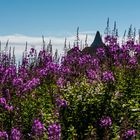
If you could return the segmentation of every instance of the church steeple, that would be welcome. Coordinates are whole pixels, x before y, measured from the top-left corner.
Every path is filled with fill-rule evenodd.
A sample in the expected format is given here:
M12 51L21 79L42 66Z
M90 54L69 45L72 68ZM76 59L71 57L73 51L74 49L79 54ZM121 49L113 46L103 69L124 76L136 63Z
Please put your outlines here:
M93 42L90 47L92 47L96 48L100 46L101 46L105 45L103 44L101 36L99 31L98 30L95 36L95 38Z
M90 47L85 47L82 51L83 54L90 54L92 56L96 55L96 49L99 47L104 47L105 45L102 41L102 39L99 31L98 30L95 36L94 40Z

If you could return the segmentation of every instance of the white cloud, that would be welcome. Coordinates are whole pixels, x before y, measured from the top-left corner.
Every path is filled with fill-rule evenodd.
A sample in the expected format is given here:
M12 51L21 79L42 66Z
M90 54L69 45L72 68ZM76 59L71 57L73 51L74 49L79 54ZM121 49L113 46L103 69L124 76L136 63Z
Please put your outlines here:
M7 36L0 36L0 40L2 43L6 43L8 39L9 41L9 43L13 45L14 44L20 44L24 45L26 42L26 41L31 45L38 45L42 44L42 37L33 37L21 35L9 35ZM51 36L49 37L43 37L45 38L45 42L48 43L50 39L52 40L52 44L55 45L63 45L64 43L65 37L57 37ZM72 42L77 38L74 36L68 36L70 37L66 37L68 42ZM79 35L80 39L81 40L83 40L84 42L86 34L82 33ZM92 41L90 40L94 38L94 33L93 35L88 35L88 41Z
M2 48L4 48L7 41L8 39L9 41L9 46L13 47L11 48L15 47L15 53L17 57L17 59L20 59L22 56L22 54L25 48L26 40L28 44L28 49L32 47L33 46L39 51L42 47L42 37L25 36L25 35L16 34L14 35L0 36L0 40L2 45ZM46 44L47 45L50 39L51 39L51 40L53 47L53 51L57 49L60 54L64 53L63 52L65 37L45 36L47 37L44 37ZM88 38L88 44L90 45L94 39L95 33L94 31L92 35L91 33L93 32L88 32L90 31L86 32L81 32L79 35L80 41L81 39L83 44L85 41L86 34L88 34L89 33ZM66 37L67 39L67 46L69 43L69 41L72 46L73 44L73 43L76 38L76 37L77 36L74 35Z
M21 60L23 51L25 50L25 45L27 40L28 45L28 49L29 49L34 46L37 51L39 51L42 47L42 37L25 36L25 35L16 34L14 35L0 36L0 38L2 49L4 48L7 41L8 39L9 41L9 46L11 46L11 48L15 47L15 52L17 60ZM65 37L48 36L45 36L44 38L47 46L47 43L48 45L50 38L52 43L53 49L54 52L57 48L59 53L59 54L63 54L63 50L64 46ZM85 39L87 33L88 36L88 45L89 45L93 42L95 35L96 32L94 31L83 31L85 32L80 32L79 37L83 44L85 43ZM73 43L76 39L76 35L72 35L65 38L67 38L67 46L69 43L70 42L72 48ZM122 37L119 37L118 40L120 43L121 45L122 41ZM138 37L139 36L135 37L138 38ZM104 35L103 36L104 38Z

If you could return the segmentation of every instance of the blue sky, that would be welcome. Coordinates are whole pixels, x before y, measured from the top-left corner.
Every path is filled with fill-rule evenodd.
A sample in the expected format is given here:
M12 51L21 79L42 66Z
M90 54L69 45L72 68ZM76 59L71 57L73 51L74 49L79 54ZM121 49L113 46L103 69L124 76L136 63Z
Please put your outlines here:
M140 28L140 0L0 0L0 36L7 35L17 34L21 34L29 36L39 36L43 35L48 36L68 36L76 32L77 25L79 26L81 32L93 32L99 29L102 34L105 28L107 17L111 18L110 19L110 26L112 27L115 20L117 21L117 25L119 29L119 33L122 34L131 24L138 29Z

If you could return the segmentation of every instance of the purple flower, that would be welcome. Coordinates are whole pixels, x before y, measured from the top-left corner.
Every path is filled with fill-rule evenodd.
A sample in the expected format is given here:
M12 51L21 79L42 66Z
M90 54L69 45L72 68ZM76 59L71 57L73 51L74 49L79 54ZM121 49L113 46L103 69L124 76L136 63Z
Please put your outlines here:
M81 66L85 65L91 61L91 55L85 54L81 56L80 55L78 62L80 66Z
M59 65L57 64L55 64L51 62L47 62L46 64L47 72L52 73L57 73L58 71L58 69Z
M103 48L97 48L97 50L96 55L100 58L104 58L105 56L105 49Z
M134 43L134 41L130 39L130 41L129 39L126 43L127 46L132 47L133 47Z
M42 69L39 71L39 75L42 76L47 76L47 69Z
M22 65L27 65L29 62L28 58L23 58L22 61Z
M11 140L20 140L21 138L21 131L20 133L19 129L15 128L12 128L10 138L11 136Z
M4 106L6 105L6 100L3 96L1 99L0 97L0 104Z
M21 78L14 78L13 81L13 86L19 86L23 84L23 79Z
M116 44L117 42L117 37L109 35L105 36L104 40L105 38L105 43L108 43L110 45Z
M16 67L15 66L11 66L7 68L5 72L5 76L7 75L10 76L8 75L15 76L16 74Z
M0 64L0 74L2 74L3 73L5 69L3 65Z
M33 48L30 49L30 54L33 54L35 51L35 49Z
M98 69L99 67L99 60L95 58L91 60L91 64L92 64L94 68Z
M35 119L33 124L32 127L32 131L33 135L38 136L38 137L43 136L44 130L45 132L45 128L44 124L43 124L37 119Z
M140 45L134 45L134 51L136 54L140 54Z
M67 105L67 101L63 99L59 98L57 98L56 101L56 105L59 107L66 107Z
M40 79L38 78L33 78L33 79L26 82L23 86L24 87L23 92L25 92L29 90L31 90L36 87L40 84Z
M114 45L109 47L109 51L112 55L112 53L115 54L116 54L119 49L119 46L118 45Z
M135 67L136 66L138 62L137 63L137 58L135 57L131 57L129 60L128 65L129 63L130 67Z
M63 74L67 74L71 72L70 71L69 67L65 66L62 66L60 70L60 72L63 76Z
M97 76L96 71L95 71L91 69L87 70L87 76L88 78L93 80L97 79Z
M104 40L106 41L104 42L107 42L111 40L111 36L110 35L106 35L108 36L105 36Z
M99 125L104 128L104 127L108 127L112 125L112 121L110 117L106 116L108 117L104 117L100 119Z
M114 60L114 64L115 66L119 66L120 64L119 60L119 56L117 54L113 54L113 56L112 56Z
M20 67L19 66L18 71L19 76L23 78L24 79L28 77L28 72L26 68L24 67Z
M56 81L57 86L62 88L64 85L64 78L60 77L57 81L57 83Z
M71 51L70 55L74 56L80 53L79 47L77 45L75 48L74 46L71 50Z
M11 98L10 92L9 89L7 89L3 88L2 90L3 96L7 99L5 100L10 100Z
M128 130L124 133L124 138L127 139L128 139L132 137L136 136L136 130L132 129Z
M0 139L3 138L1 139L6 138L4 139L8 140L8 135L6 131L0 131Z
M4 107L5 109L9 111L13 111L14 107L12 106L10 106L6 104Z
M61 134L61 128L60 124L56 123L49 125L48 130L48 134L49 140L60 140Z
M103 82L111 82L115 80L112 72L110 71L107 71L103 72L102 78Z
M13 111L13 106L9 106L6 102L6 99L2 97L1 99L0 97L0 103L5 109L9 111Z

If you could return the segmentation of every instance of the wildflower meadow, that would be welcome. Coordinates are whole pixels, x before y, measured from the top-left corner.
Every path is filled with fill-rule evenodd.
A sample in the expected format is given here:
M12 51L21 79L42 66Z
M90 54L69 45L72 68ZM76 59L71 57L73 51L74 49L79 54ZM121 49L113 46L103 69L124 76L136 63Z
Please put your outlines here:
M105 46L98 46L93 56L87 53L83 53L78 44L71 48L71 50L64 55L61 59L57 59L57 54L52 54L45 46L38 52L33 48L30 50L25 49L21 63L17 63L15 54L9 49L5 48L5 50L0 52L0 140L140 140L140 42L136 41L134 37L129 33L128 37L120 43L116 34L106 34L103 42Z

